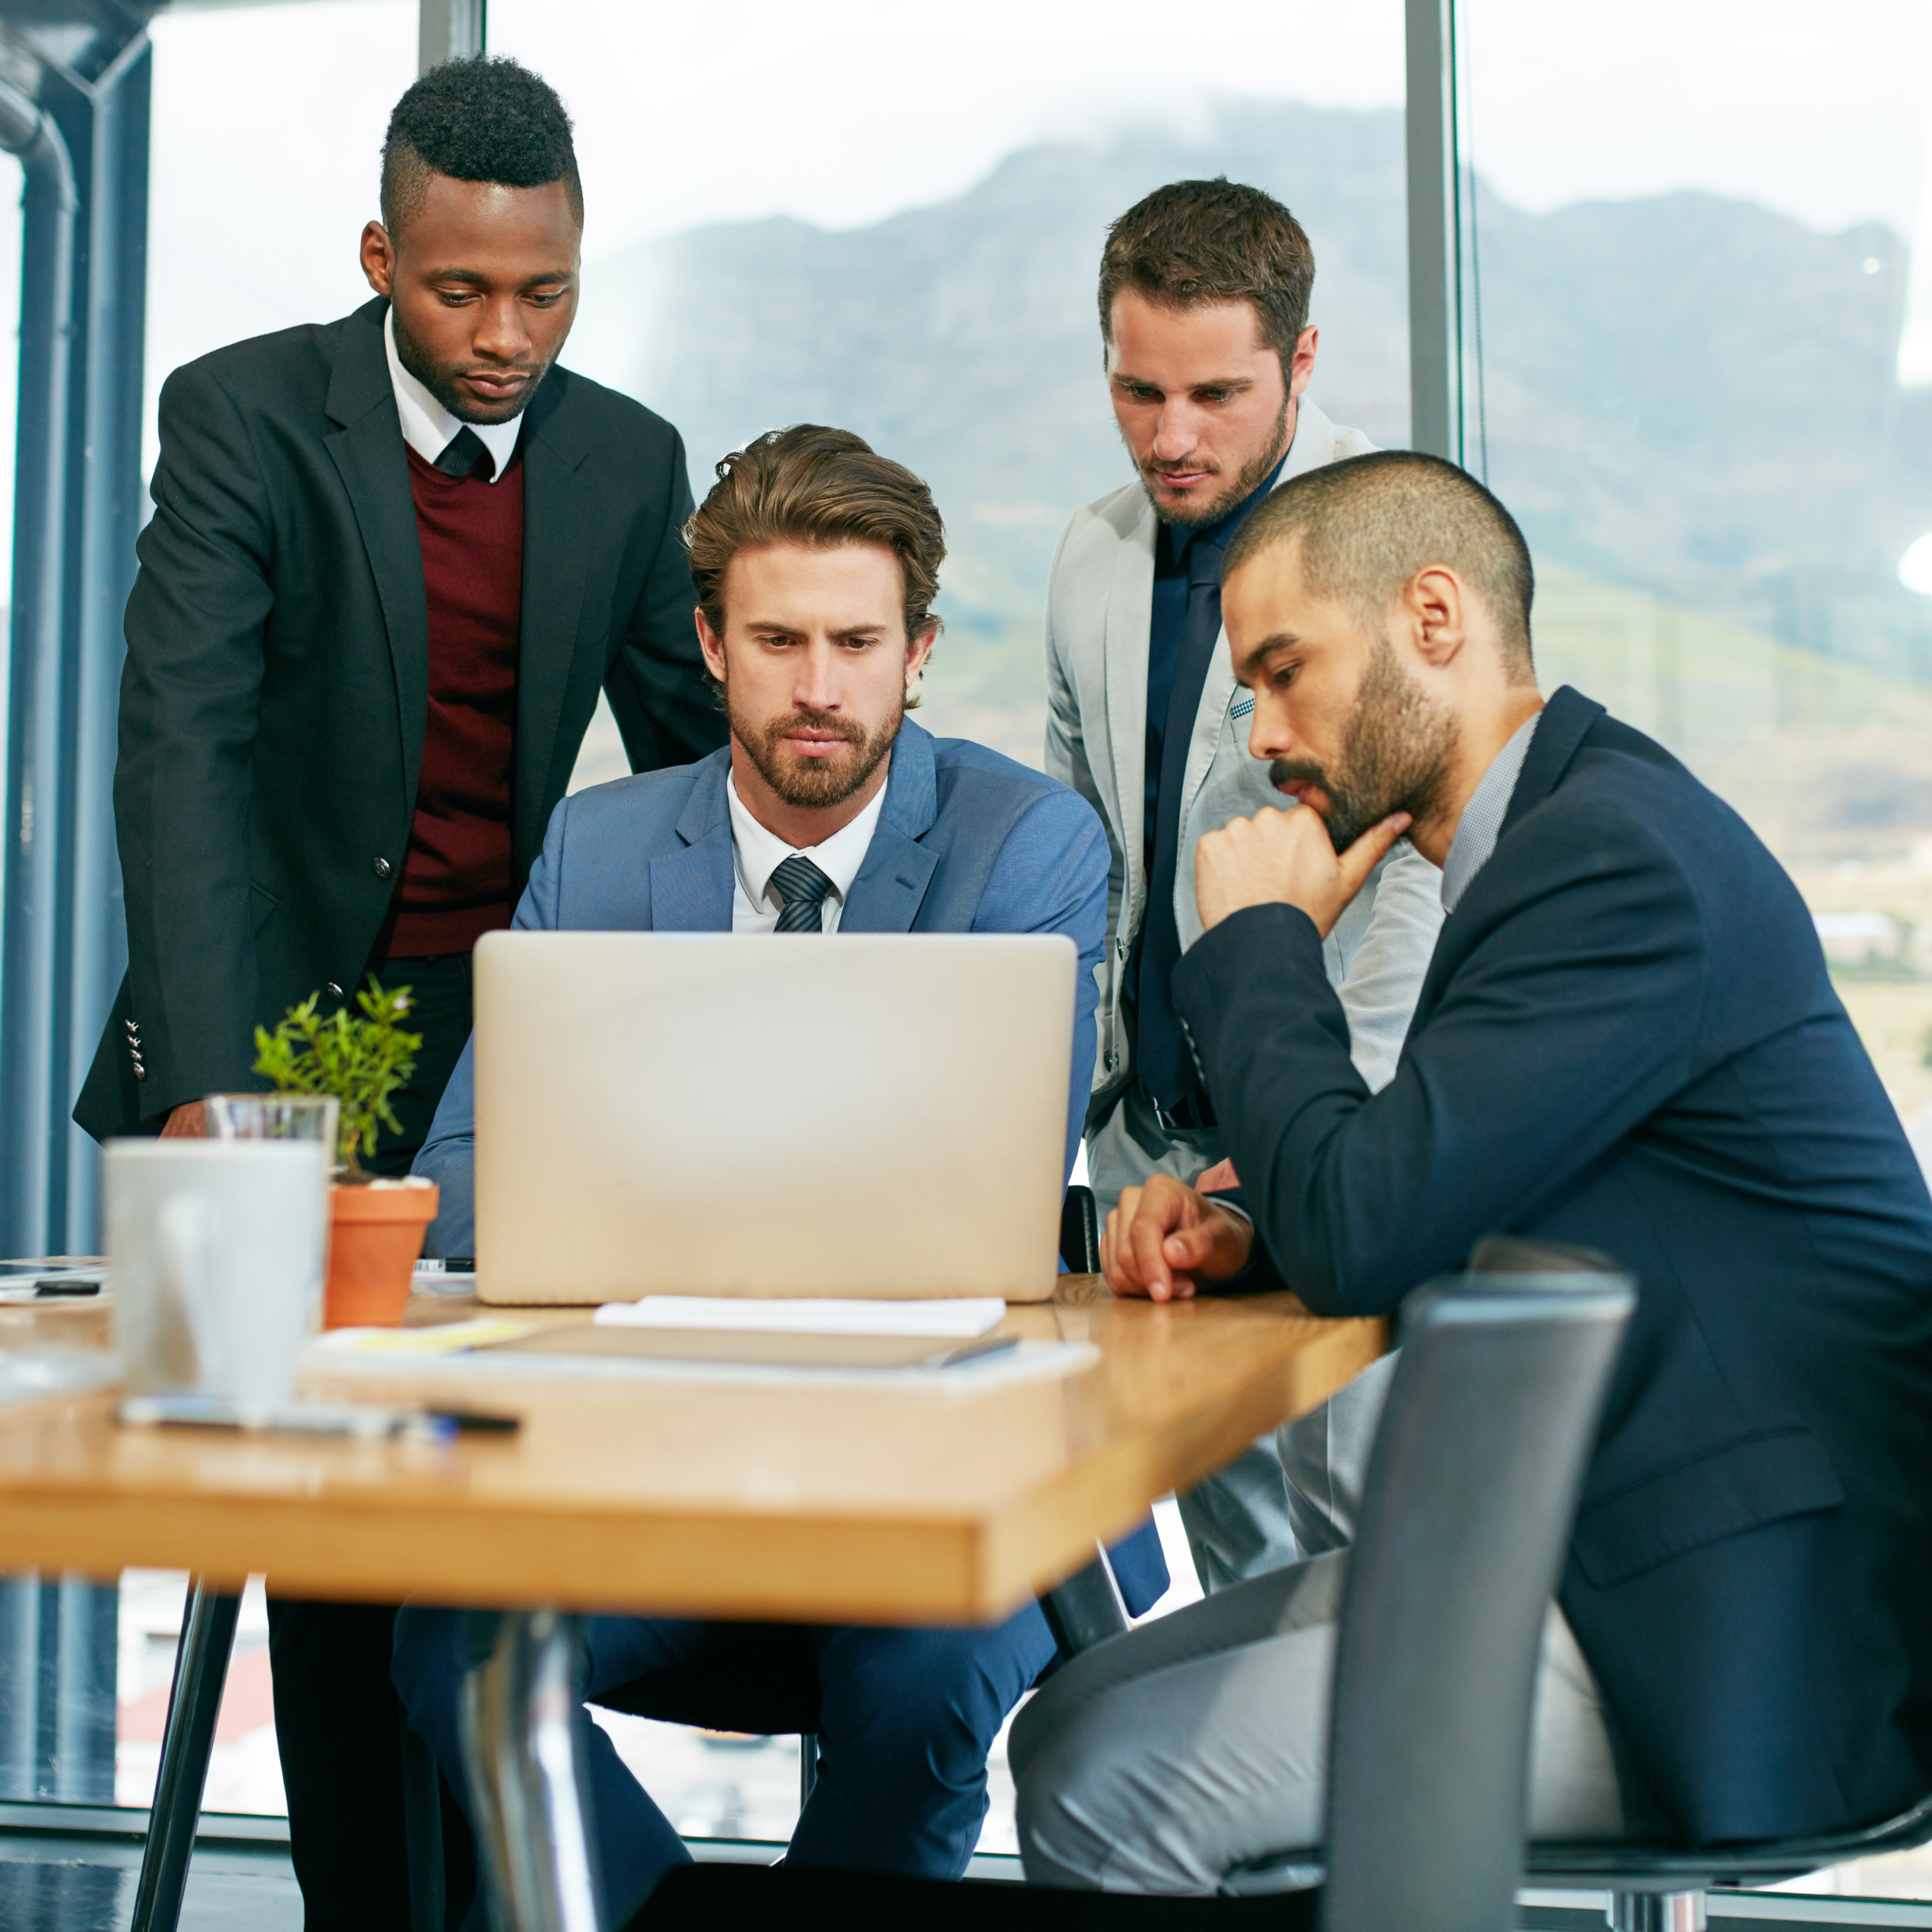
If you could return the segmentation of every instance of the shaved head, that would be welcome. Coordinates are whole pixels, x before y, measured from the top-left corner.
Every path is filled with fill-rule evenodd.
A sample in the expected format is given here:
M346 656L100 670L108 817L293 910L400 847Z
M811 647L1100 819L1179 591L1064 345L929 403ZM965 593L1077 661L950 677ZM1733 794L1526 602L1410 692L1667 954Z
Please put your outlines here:
M1253 512L1230 546L1223 570L1224 582L1258 553L1291 542L1296 547L1302 582L1311 594L1349 607L1366 627L1379 631L1393 606L1418 573L1433 566L1448 569L1494 617L1510 682L1533 682L1530 629L1534 583L1530 554L1519 527L1498 499L1464 471L1440 459L1411 451L1375 453L1323 467L1291 480Z

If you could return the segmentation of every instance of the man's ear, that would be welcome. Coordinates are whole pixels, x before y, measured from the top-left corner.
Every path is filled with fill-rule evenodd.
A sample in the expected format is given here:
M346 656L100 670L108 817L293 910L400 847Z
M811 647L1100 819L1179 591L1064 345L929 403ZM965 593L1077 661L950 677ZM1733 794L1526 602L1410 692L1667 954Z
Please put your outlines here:
M1301 329L1289 362L1289 393L1292 397L1299 398L1308 388L1313 376L1318 348L1319 332L1318 326L1311 325Z
M905 675L905 682L909 690L923 669L935 643L940 628L938 621L935 618L908 644Z
M694 608L693 615L701 649L707 668L713 677L721 683L726 681L726 662L723 642L710 626L701 607Z
M392 296L396 252L390 238L380 222L371 221L364 227L359 250L361 266L371 288L379 295Z
M1455 658L1467 641L1467 599L1458 574L1447 566L1430 566L1417 572L1399 600L1419 656L1432 668L1444 668Z

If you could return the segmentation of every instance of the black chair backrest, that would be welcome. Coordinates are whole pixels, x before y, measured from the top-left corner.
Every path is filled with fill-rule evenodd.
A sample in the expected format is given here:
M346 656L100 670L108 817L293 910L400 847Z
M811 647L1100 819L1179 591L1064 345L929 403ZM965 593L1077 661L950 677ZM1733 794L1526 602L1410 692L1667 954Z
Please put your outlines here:
M1604 1386L1635 1296L1628 1277L1590 1270L1591 1258L1562 1257L1560 1272L1511 1272L1557 1257L1485 1248L1488 1271L1447 1278L1417 1290L1403 1306L1400 1357L1371 1458L1342 1616L1332 1701L1323 1925L1330 1932L1504 1932L1512 1924L1525 1832L1529 1728L1542 1628L1555 1587Z
M1070 1185L1064 1197L1060 1226L1060 1254L1070 1273L1094 1274L1100 1270L1100 1228L1096 1199L1090 1188L1081 1184Z

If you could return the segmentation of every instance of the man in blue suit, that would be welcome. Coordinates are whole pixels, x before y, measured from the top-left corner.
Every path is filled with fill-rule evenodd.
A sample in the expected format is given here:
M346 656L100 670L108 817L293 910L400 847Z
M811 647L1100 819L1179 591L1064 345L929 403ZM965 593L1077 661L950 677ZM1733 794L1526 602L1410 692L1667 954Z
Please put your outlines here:
M1451 465L1406 454L1364 457L1291 481L1253 518L1227 557L1223 604L1237 678L1257 696L1252 750L1311 810L1260 813L1202 839L1196 868L1204 935L1181 964L1175 989L1253 1216L1161 1179L1120 1206L1106 1243L1116 1289L1165 1298L1203 1284L1281 1277L1321 1314L1381 1315L1493 1233L1607 1252L1638 1279L1640 1300L1611 1387L1544 1646L1529 1806L1535 1836L1677 1834L1692 1845L1804 1836L1870 1823L1917 1800L1932 1778L1932 1202L1893 1110L1831 985L1810 916L1791 881L1741 820L1661 748L1567 688L1543 703L1531 668L1529 554L1502 506ZM1016 1723L1012 1745L1029 1873L1064 1884L1199 1890L1243 1860L1310 1842L1318 1831L1327 1669L1342 1559L1323 1557L1257 1580L1073 1662ZM1403 829L1441 868L1446 919L1393 1081L1372 1097L1350 1063L1346 1026L1323 974L1321 937Z
M559 804L514 922L519 927L799 934L859 930L1066 934L1080 949L1066 1151L1070 1168L1086 1109L1109 865L1105 835L1091 808L1066 787L969 742L936 740L904 719L908 696L940 629L933 612L944 529L926 485L848 433L804 425L765 436L730 459L688 530L700 645L729 718L730 745L698 764L592 789ZM986 1757L1005 1716L1053 1658L1054 1641L1032 1606L993 1629L886 1630L601 1617L589 1624L584 1695L645 1715L736 1730L818 1733L820 1775L791 1843L797 1862L956 1878L965 1870L986 1809ZM585 1726L607 1906L621 1925L665 1869L687 1856L675 1830L621 1763L604 1733ZM411 1608L398 1621L394 1675L414 1727L430 1742L454 1788L464 1790L455 1716L466 1637L461 1613ZM467 1049L416 1165L443 1189L436 1239L444 1253L471 1248L474 1080ZM1151 1523L1111 1553L1129 1608L1145 1610L1168 1583ZM822 1067L774 1068L773 1079L836 1076L839 1043L825 1041Z

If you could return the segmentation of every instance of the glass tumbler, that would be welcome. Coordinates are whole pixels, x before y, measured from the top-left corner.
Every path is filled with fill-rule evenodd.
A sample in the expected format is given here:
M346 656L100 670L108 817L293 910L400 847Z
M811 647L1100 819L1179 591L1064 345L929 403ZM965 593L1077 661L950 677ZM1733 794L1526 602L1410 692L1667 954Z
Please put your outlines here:
M332 1170L335 1165L339 1104L333 1096L253 1093L211 1094L203 1097L209 1138L220 1140L313 1140L323 1145L325 1163Z
M337 1165L339 1102L332 1096L250 1093L208 1094L204 1098L207 1134L212 1139L226 1141L289 1141L315 1142L323 1179L321 1226L315 1235L316 1270L309 1298L307 1332L320 1332L331 1243L330 1184Z

